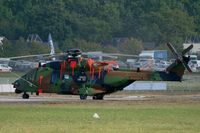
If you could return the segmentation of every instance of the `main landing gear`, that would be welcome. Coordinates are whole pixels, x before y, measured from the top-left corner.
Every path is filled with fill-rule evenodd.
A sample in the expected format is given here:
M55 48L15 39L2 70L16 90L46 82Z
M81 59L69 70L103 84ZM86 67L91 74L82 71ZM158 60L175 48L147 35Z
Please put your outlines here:
M29 99L29 93L28 95L25 91L24 94L22 96L23 99Z
M102 94L98 94L93 96L93 100L103 100L104 95Z
M94 95L93 98L93 100L103 100L104 95L102 94L97 94L99 95ZM80 97L81 100L86 100L87 98L87 94L81 94Z

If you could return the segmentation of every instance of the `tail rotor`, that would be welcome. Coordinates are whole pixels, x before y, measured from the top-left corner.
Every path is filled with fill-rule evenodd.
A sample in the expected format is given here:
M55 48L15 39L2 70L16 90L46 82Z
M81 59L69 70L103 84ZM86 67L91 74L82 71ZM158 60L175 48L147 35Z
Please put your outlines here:
M167 69L167 71L171 71L171 69L175 67L178 63L181 63L184 67L186 69L190 72L192 72L192 71L188 65L188 63L190 59L189 55L188 57L185 56L186 52L187 54L193 47L192 43L190 46L183 50L181 54L178 54L178 53L174 47L169 43L167 43L167 45L172 52L176 59L176 62L170 65Z

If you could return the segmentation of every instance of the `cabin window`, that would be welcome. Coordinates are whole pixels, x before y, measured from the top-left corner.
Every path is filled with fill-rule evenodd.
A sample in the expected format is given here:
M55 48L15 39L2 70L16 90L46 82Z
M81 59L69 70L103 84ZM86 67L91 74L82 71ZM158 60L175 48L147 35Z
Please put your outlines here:
M60 75L59 71L55 71L55 69L52 73L51 78L51 82L52 84L56 84L58 80Z
M74 77L74 81L78 83L83 83L87 82L87 76L85 72L83 71L85 70L81 70L81 71L77 73Z
M68 80L69 79L69 75L65 74L64 76L64 80Z
M34 81L35 73L35 71L33 70L29 72L25 75L24 74L24 79L28 80L29 81Z
M54 62L50 62L43 65L42 67L49 67L55 70L60 70L60 63L62 62L58 61L52 61Z

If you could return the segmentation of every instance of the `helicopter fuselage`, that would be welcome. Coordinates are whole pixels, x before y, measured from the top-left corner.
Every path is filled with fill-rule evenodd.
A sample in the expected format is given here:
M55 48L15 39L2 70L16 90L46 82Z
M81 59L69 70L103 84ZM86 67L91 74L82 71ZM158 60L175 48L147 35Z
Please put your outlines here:
M152 71L130 70L116 70L112 69L109 65L102 64L98 65L94 63L91 67L90 63L86 60L79 61L75 60L68 61L55 61L47 63L40 67L33 69L29 72L13 83L16 89L16 93L25 92L29 92L34 93L35 91L38 96L41 93L52 93L65 94L80 95L80 97L89 96L98 96L102 97L107 94L122 90L125 87L137 80L165 81L179 81L182 79L176 73L170 72L171 73L164 72Z

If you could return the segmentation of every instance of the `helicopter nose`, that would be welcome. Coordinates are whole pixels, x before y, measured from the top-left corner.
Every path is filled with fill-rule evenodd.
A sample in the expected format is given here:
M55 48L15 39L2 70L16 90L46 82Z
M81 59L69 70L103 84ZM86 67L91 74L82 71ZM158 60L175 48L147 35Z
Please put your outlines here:
M15 83L12 83L14 88L18 88L20 85L21 84L17 81L13 82Z
M15 93L20 94L18 93L22 93L22 91L18 88L20 87L20 83L17 81L16 80L13 84L13 87L16 88L15 91Z

